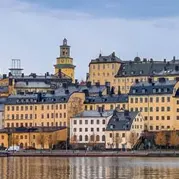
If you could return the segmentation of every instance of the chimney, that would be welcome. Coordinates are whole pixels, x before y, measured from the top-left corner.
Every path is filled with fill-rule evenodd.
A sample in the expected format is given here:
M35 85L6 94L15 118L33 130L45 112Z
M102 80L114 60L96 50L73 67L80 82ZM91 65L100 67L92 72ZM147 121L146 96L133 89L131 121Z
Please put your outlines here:
M100 87L100 82L96 82L96 87Z
M164 78L160 78L157 80L161 83L165 83L166 81L166 79Z
M99 96L102 97L103 95L102 96L102 91L99 91Z
M90 88L91 86L91 81L88 81L87 83L87 87Z
M179 65L175 66L175 71L179 71L179 66L177 66Z
M60 68L58 71L58 77L61 78L62 78L62 73Z
M27 82L29 81L26 81L26 85L27 87L29 83Z
M12 75L12 73L10 71L8 76L11 77Z
M42 100L42 93L38 93L37 96L37 102L41 102Z
M116 87L112 86L110 94L111 95L115 94L115 90L114 92L115 88Z
M177 57L173 56L173 62L175 62L176 58Z
M164 63L166 63L166 59L164 59Z
M151 57L150 60L151 64L153 61L153 59Z
M7 75L5 74L3 74L3 79L6 79L7 77Z
M21 77L24 77L24 73L22 73Z
M148 83L152 83L152 78L148 78Z
M147 62L147 58L143 58L143 62Z

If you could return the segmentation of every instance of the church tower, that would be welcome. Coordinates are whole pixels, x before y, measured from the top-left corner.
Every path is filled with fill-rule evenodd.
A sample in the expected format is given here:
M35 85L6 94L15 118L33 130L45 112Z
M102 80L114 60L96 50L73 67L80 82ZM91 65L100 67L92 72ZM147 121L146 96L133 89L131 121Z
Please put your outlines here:
M58 74L59 70L60 71L69 77L72 78L73 83L74 81L74 74L75 66L73 64L73 58L70 57L70 47L67 43L67 39L66 38L63 41L63 43L60 47L60 58L59 56L56 60L56 65L54 65L55 69L55 74Z

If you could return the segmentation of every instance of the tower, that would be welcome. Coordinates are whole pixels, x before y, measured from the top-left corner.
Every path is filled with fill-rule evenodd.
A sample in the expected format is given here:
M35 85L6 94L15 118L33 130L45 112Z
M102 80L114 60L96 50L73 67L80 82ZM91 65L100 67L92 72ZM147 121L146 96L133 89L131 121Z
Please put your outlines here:
M12 59L12 67L9 69L11 74L13 75L11 76L21 76L23 68L22 70L21 65L21 60L19 59Z
M60 47L60 55L61 56L57 57L56 61L56 65L54 65L55 69L55 74L58 75L60 70L63 74L64 74L73 79L72 80L74 83L74 74L75 66L73 64L73 58L70 57L70 47L67 43L67 39L65 38L64 37L63 43Z

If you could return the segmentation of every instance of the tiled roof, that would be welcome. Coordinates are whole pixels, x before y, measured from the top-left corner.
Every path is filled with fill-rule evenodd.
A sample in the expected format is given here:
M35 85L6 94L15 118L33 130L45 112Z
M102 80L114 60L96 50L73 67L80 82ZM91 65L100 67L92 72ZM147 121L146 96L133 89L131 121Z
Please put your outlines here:
M113 113L113 111L108 110L110 111L105 111L101 112L94 110L90 110L88 111L84 111L76 115L75 118L91 117L100 117L98 118L102 117L102 118L111 116Z
M166 62L162 61L155 61L151 60L153 61L127 61L123 63L119 69L117 74L116 77L135 76L158 76L162 75L162 76L170 74L170 75L174 75L178 74L179 76L179 65L178 61L170 61Z
M131 124L132 126L133 121L137 115L139 113L137 112L129 112L125 113L124 111L119 112L115 110L112 117L110 119L107 125L107 126L106 130L109 131L126 131L131 129Z
M172 94L173 92L174 87L176 83L175 79L174 81L169 81L164 78L160 78L162 79L158 79L160 80L156 82L142 82L136 83L132 86L131 87L129 93L129 95L144 95L159 94L157 95L164 94Z
M122 63L122 60L116 56L115 55L114 51L113 53L107 56L103 56L100 54L98 58L94 59L91 60L90 64L97 63L111 63L118 62Z
M94 96L86 97L85 102L85 104L89 104L102 103L127 103L128 101L128 95L124 94L120 94L122 95L110 95L98 96Z

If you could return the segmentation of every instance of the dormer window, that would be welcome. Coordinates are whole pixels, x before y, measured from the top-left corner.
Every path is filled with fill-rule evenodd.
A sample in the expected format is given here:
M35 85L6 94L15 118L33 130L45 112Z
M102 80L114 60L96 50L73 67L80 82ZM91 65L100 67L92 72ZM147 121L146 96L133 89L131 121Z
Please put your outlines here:
M138 91L136 89L133 89L132 93L134 94Z
M142 89L142 93L146 93L146 89Z
M161 93L161 89L159 87L158 92Z
M156 89L154 87L153 92L154 93L156 93Z
M131 71L132 76L135 72L133 71Z
M143 74L143 71L142 70L138 73Z
M124 75L127 73L124 71L121 73Z

